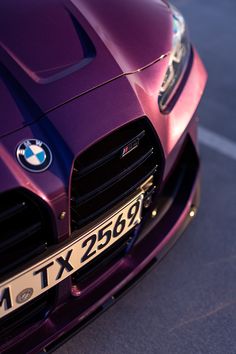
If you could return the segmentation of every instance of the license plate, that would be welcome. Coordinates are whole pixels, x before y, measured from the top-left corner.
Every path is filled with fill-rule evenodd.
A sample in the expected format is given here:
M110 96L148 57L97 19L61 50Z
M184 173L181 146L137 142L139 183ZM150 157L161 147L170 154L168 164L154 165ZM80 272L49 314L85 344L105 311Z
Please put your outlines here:
M118 210L113 213L106 218L59 250L1 284L0 285L0 319L54 286L88 263L121 238L141 221L141 215L143 196L143 192L140 192Z

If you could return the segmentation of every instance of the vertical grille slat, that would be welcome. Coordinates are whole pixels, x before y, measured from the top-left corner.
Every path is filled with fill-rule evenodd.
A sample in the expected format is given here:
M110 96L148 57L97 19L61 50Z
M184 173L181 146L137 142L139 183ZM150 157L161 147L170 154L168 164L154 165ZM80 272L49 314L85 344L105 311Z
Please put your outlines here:
M28 207L24 201L19 204L14 205L7 209L8 210L1 211L0 216L0 223L9 219L22 212L22 211L27 209Z
M80 170L79 173L79 177L81 178L95 170L96 168L100 167L105 164L112 159L115 155L119 155L120 152L125 145L123 144L110 153L109 153L105 156L101 157L97 160L94 162L92 162L88 165L84 167L83 166L83 170ZM138 140L142 139L145 135L145 131L142 131L142 132L133 138L132 140ZM131 141L128 142L128 143L129 144Z
M110 209L122 199L126 198L128 196L137 188L143 183L146 181L149 176L156 173L156 167L155 167L145 175L144 175L142 179L140 180L134 185L129 189L125 189L124 192L115 199L113 199L107 204L102 208L99 209L99 211L95 211L93 214L89 214L88 216L83 219L83 221L85 224L92 220L96 219L100 214L105 213L105 211ZM72 209L73 213L77 214L78 218L80 216L77 211L76 209Z
M33 235L39 231L40 231L42 224L39 222L25 228L22 230L11 231L11 233L7 234L6 233L6 238L3 240L1 240L1 248L0 253L5 252L6 249L15 245L22 242L22 241L26 241L27 238L32 237L33 237Z
M28 261L28 260L38 256L47 250L47 244L46 244L42 242L38 242L36 245L35 241L33 246L32 248L32 244L29 244L27 248L25 248L25 254L21 256L21 262L22 264ZM10 261L8 264L6 264L4 268L6 273L10 272L13 269L17 269L17 267L19 264L17 257L17 251L15 247L13 247L12 250L10 249L7 251L11 252L11 256ZM0 257L2 257L2 251L0 254ZM5 250L4 253L6 252Z
M83 202L91 200L93 196L100 194L104 192L108 189L128 176L130 173L135 171L142 164L149 158L150 158L153 153L153 149L151 149L151 150L130 166L128 168L124 169L119 173L118 173L114 176L104 183L100 185L95 189L94 189L80 197L77 198L77 201L82 204L83 204Z

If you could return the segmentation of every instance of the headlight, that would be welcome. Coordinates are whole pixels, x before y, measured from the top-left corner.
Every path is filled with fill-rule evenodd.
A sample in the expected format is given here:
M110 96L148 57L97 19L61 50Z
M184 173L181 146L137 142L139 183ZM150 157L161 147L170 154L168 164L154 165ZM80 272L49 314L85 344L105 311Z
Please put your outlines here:
M159 94L158 101L161 112L165 110L172 98L176 87L178 83L186 68L190 55L190 45L187 32L184 18L181 14L175 7L171 5L172 14L173 18L173 31L172 50L167 71L162 85Z

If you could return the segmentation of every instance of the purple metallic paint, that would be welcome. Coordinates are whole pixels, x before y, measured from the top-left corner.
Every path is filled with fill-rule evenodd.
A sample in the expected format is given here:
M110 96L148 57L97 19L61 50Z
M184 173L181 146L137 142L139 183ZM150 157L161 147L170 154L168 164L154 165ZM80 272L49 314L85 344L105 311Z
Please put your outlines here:
M161 1L152 0L144 1L118 1L113 4L109 1L95 1L43 0L39 2L11 0L0 2L0 23L1 47L0 51L2 67L4 78L0 83L0 94L3 99L0 104L0 110L11 116L11 120L6 120L6 124L0 127L0 136L8 133L31 123L59 105L124 73L139 69L157 59L171 49L171 20L167 6ZM82 35L79 25L86 34L86 38ZM77 66L87 58L83 65ZM148 18L148 26L144 18ZM82 44L86 48L82 51ZM94 52L90 49L94 45Z
M69 191L71 169L74 159L92 144L120 126L141 116L148 116L158 134L166 157L165 178L169 175L183 143L188 133L196 145L196 121L194 114L204 89L206 81L206 73L196 51L194 50L192 67L177 103L168 115L160 114L157 103L157 97L168 63L168 57L159 58L170 51L172 35L170 10L162 0L132 0L128 1L92 0L41 0L40 2L10 0L0 2L1 61L0 108L4 122L0 128L0 192L22 186L34 192L47 202L53 213L58 241L68 239L70 232L70 208ZM23 329L16 337L3 344L0 351L32 353L36 353L66 331L72 328L100 306L137 274L157 255L181 227L186 218L196 190L196 180L188 201L180 217L161 243L155 243L155 228L150 235L146 254L138 247L130 256L117 263L96 281L96 286L87 284L78 297L71 295L71 278L66 279L58 287L58 297L54 310L46 320ZM43 173L33 174L22 169L15 159L15 152L18 142L35 136L50 146L54 159L49 169ZM76 20L85 32L96 50L87 62L83 62L86 55L75 27ZM63 210L67 211L67 216L62 222L58 217ZM90 305L88 297L94 300ZM81 67L76 67L82 62Z

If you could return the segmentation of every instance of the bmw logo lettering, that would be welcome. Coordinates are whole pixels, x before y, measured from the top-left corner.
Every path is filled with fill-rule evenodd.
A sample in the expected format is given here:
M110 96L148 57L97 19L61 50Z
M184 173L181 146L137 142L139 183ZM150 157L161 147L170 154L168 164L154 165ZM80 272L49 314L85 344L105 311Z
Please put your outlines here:
M27 139L29 140L25 140L18 145L16 153L17 159L21 166L27 170L33 172L41 172L46 170L50 165L52 161L52 155L51 151L47 145L43 142L39 140L35 139Z

